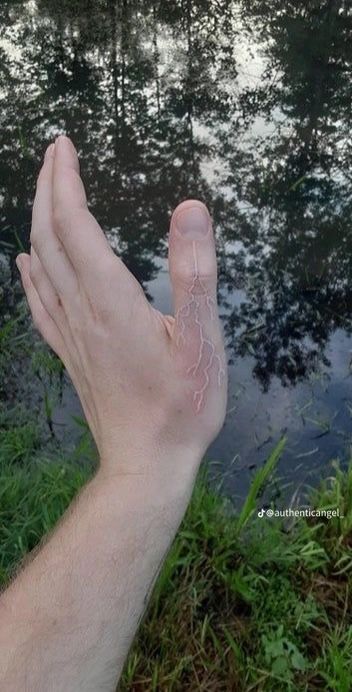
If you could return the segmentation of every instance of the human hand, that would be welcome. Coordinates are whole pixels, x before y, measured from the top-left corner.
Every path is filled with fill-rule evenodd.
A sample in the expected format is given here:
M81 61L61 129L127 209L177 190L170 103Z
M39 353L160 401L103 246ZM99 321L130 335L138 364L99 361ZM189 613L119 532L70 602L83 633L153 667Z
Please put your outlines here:
M205 206L197 201L188 200L177 207L172 216L169 243L169 265L173 294L175 317L163 315L149 304L140 285L110 247L100 227L88 209L75 148L68 138L61 136L47 150L38 180L33 212L30 255L18 255L17 262L34 322L43 337L63 362L79 395L87 420L96 442L102 465L107 473L138 472L158 467L158 460L167 458L169 450L179 451L178 458L197 465L208 446L222 426L225 413L227 389L227 370L216 300L216 257L210 217ZM128 468L124 467L125 457L129 459ZM131 457L135 459L135 466L131 468ZM169 468L170 478L176 469Z

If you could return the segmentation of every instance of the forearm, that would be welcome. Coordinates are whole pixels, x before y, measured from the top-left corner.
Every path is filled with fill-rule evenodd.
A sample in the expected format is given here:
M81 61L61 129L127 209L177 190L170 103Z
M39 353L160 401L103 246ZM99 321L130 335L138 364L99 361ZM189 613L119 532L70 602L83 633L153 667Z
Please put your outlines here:
M15 690L66 692L108 690L114 689L155 578L181 520L191 493L196 462L190 459L189 472L175 474L175 480L161 478L155 473L116 476L112 479L100 472L84 489L68 511L50 539L1 597L0 650L0 689ZM174 459L175 467L185 468L185 460Z

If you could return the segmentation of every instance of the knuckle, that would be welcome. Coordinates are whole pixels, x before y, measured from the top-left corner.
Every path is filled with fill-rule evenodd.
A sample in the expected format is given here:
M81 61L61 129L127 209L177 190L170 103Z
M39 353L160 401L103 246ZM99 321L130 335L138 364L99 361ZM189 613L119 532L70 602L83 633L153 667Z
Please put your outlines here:
M216 282L216 273L212 272L199 274L194 272L178 270L178 271L174 273L174 279L177 285L184 290L195 295L201 295L209 292L213 293Z

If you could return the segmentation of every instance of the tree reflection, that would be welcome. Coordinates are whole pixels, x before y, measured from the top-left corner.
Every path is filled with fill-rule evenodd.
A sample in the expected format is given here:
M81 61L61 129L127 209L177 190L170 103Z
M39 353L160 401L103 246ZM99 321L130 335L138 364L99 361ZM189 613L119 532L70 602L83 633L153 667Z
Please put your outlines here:
M268 386L272 375L279 376L283 383L294 382L326 362L324 351L331 332L338 327L351 331L351 203L350 86L349 67L351 63L351 13L344 2L296 3L242 2L242 16L249 32L255 33L265 65L258 86L244 89L239 98L245 133L252 130L260 117L265 122L263 135L252 135L250 150L246 150L239 141L224 144L223 154L228 164L228 175L221 182L235 191L236 202L231 204L231 223L226 223L226 240L241 241L244 253L228 254L224 279L229 286L235 278L246 291L246 298L232 313L226 323L226 333L232 344L237 339L236 353L250 353L255 359L254 371L264 386Z
M74 140L81 154L83 175L94 212L128 266L144 284L157 275L158 257L164 254L169 211L186 196L200 196L211 206L217 230L220 255L220 291L227 341L232 359L249 354L254 358L254 372L265 389L274 375L284 383L295 382L328 362L324 354L329 337L337 327L351 330L351 162L350 125L351 9L343 0L316 0L312 3L253 0L173 0L169 1L95 0L69 1L39 0L35 2L5 2L0 8L1 91L0 182L2 238L9 239L14 229L27 243L35 176L43 150L54 134L65 130ZM256 80L246 78L242 56L245 45L249 54L255 50L260 64Z

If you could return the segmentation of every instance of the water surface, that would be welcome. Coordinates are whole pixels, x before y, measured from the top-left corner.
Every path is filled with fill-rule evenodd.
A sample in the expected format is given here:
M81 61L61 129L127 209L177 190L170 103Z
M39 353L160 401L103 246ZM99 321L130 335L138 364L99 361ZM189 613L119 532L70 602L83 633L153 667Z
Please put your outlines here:
M293 489L328 472L329 459L338 455L345 459L351 443L352 382L351 377L351 281L352 277L351 108L352 9L344 0L285 1L175 0L163 2L40 0L2 2L0 12L0 186L2 251L12 256L21 242L27 247L35 178L44 149L56 134L64 132L71 136L79 151L91 207L114 247L159 309L171 310L166 258L168 222L173 207L187 197L199 197L209 205L215 224L219 265L219 300L230 366L230 396L225 427L209 452L212 458L220 460L231 492L241 492L249 477L284 432L289 441L279 470ZM68 437L73 434L69 422L78 405L68 385L54 416L56 424L66 423ZM3 298L1 312L9 310Z

